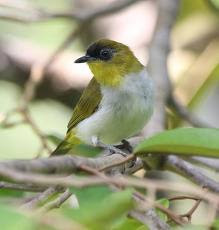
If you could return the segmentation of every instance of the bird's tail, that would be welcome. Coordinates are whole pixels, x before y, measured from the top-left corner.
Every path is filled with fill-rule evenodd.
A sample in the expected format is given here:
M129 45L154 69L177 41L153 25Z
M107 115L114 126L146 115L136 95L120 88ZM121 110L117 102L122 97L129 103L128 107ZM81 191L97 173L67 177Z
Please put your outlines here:
M65 138L57 147L51 154L51 156L56 156L61 155L68 154L70 153L71 155L74 151L74 147L80 144L81 144L81 143L80 139L76 136L74 132L70 131L72 132L68 132Z

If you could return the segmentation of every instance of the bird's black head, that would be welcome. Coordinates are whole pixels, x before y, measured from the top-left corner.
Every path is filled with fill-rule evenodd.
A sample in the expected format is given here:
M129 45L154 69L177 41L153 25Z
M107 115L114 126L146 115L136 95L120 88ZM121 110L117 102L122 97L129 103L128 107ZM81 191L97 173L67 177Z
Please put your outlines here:
M112 59L117 50L116 48L116 44L118 47L118 43L117 42L105 39L102 39L90 45L87 50L86 55L76 60L75 63L82 63L92 61L98 61L96 60L103 61L108 61Z

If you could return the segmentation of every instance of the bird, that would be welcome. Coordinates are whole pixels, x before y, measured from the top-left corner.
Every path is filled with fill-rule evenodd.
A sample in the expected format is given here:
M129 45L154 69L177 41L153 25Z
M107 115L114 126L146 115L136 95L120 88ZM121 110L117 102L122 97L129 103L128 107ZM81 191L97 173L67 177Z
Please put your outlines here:
M58 146L51 156L74 153L74 149L77 145L84 144L95 146L101 143L107 146L114 146L122 141L139 133L149 120L153 113L154 101L154 86L152 78L149 75L146 68L136 57L128 46L119 42L107 39L100 39L89 46L85 55L75 60L75 63L87 63L93 76L88 85L83 92L78 102L74 108L72 116L68 124L66 135L64 139Z

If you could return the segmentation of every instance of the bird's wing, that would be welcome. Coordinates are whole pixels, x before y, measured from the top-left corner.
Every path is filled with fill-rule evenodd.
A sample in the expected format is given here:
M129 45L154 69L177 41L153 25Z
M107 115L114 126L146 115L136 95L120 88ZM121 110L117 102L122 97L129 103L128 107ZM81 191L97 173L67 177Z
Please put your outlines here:
M95 78L92 78L87 87L82 94L78 102L73 111L73 114L68 124L68 129L67 133L74 128L77 124L91 115L96 111L100 103L102 97L99 83L97 82Z

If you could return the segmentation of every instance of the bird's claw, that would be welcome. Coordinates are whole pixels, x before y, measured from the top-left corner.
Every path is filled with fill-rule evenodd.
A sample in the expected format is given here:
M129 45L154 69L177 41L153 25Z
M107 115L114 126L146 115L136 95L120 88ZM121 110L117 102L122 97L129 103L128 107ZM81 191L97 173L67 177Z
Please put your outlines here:
M127 140L124 139L120 142L123 143L115 146L115 147L121 150L127 150L128 153L126 154L132 153L133 152L133 148Z

